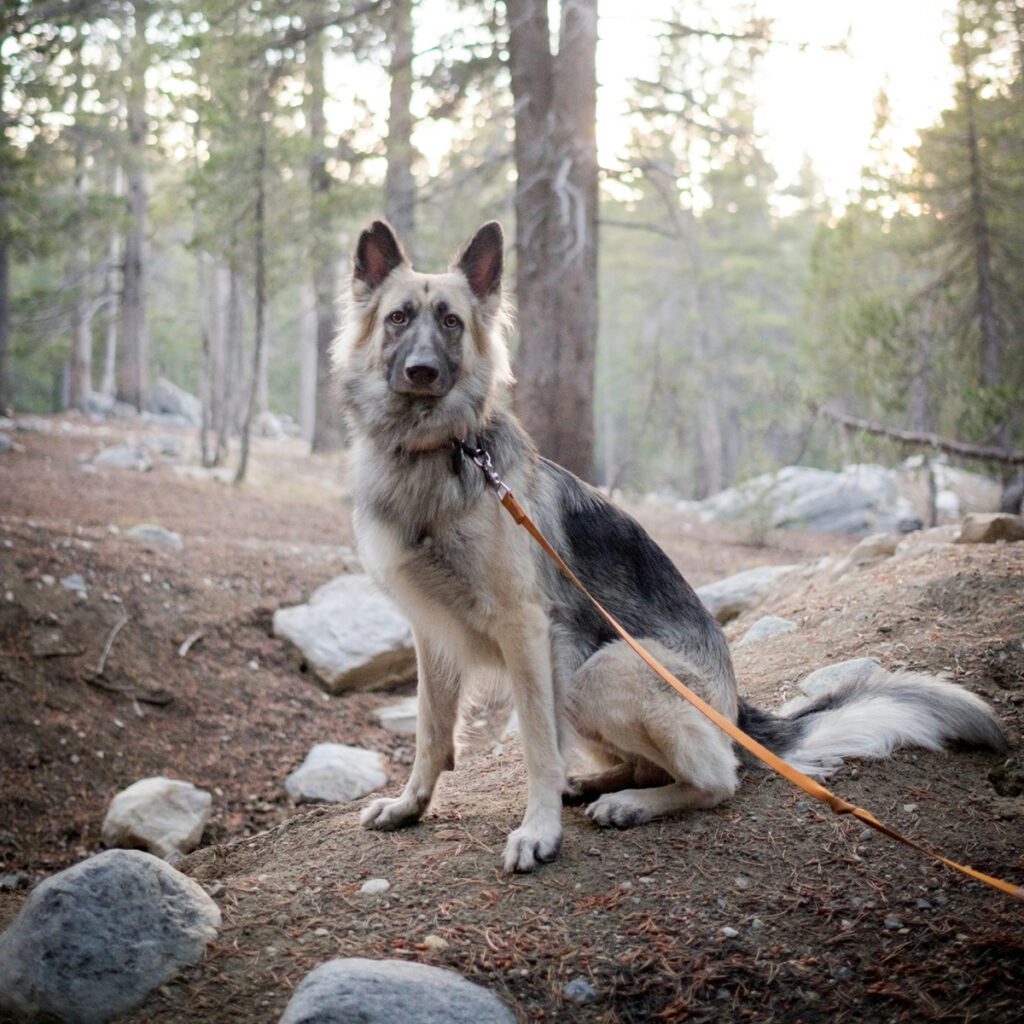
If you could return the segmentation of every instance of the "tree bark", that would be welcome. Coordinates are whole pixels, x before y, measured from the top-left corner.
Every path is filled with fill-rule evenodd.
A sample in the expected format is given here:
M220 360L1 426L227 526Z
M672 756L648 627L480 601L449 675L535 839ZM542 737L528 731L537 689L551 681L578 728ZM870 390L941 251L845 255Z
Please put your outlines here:
M316 342L316 372L315 407L311 445L312 452L336 450L344 440L340 406L335 393L330 351L336 332L337 249L330 212L332 178L327 168L325 105L326 93L324 79L322 33L317 32L307 42L306 67L308 87L307 120L309 125L311 149L309 164L310 212L309 234Z
M117 378L118 397L141 411L144 407L148 388L148 329L146 311L146 292L148 209L148 186L146 170L146 143L145 74L148 61L145 28L149 6L138 1L134 6L134 25L130 48L130 79L126 107L128 142L125 173L129 218L125 237L122 300L122 341Z
M388 32L390 53L390 103L386 146L387 162L385 181L385 215L399 235L410 257L415 254L415 184L412 171L413 152L412 141L413 119L411 109L413 80L412 71L413 45L412 0L390 0Z
M976 307L981 337L981 383L990 386L1000 383L1002 341L993 280L991 234L989 223L988 198L982 170L977 127L976 86L971 77L970 65L965 55L963 68L964 78L962 88L966 126L966 140L969 162L970 219L976 282Z
M13 393L9 371L10 307L9 237L6 221L6 212L3 201L0 199L0 415L5 415L12 409Z
M597 229L596 78L597 0L563 0L558 55L552 55L546 0L506 0L510 30L509 59L515 112L517 299L520 337L515 367L518 384L514 406L543 453L584 478L592 477L594 452L594 378L597 329Z
M250 450L251 429L255 413L261 368L264 357L267 302L266 281L266 180L268 113L260 108L257 112L259 123L257 142L255 172L254 246L254 304L255 322L251 380L241 433L239 462L234 479L235 484L244 482L247 473Z
M69 266L69 274L74 297L71 310L71 352L69 382L69 407L82 411L86 410L92 387L92 340L89 292L88 286L89 254L86 237L87 201L86 189L85 142L79 129L75 142L75 161L73 181L75 204L74 238Z

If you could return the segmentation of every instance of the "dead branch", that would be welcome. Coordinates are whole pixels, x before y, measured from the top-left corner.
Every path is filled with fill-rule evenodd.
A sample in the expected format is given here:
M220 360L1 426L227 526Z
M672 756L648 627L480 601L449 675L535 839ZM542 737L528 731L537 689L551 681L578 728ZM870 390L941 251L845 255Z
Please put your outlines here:
M114 626L109 635L98 663L96 671L96 676L102 676L104 669L106 660L110 652L114 640L119 632L130 619L129 615L125 614Z
M906 431L890 428L873 421L853 417L811 402L811 409L817 414L821 414L846 428L886 437L914 446L933 448L959 457L997 462L1012 465L1024 465L1024 451L971 444L950 439L931 433Z

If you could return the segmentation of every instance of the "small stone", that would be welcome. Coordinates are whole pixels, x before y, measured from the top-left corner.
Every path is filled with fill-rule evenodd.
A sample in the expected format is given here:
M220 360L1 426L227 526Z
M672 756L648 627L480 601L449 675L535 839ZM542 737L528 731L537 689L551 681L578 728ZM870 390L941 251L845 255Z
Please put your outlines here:
M155 524L139 524L128 531L125 536L150 550L182 550L184 546L180 535Z
M727 938L736 938L739 934L737 929L727 926L720 929L722 935Z
M436 951L442 951L448 949L450 944L443 938L435 934L430 934L425 936L422 942L422 946L429 950Z
M746 890L750 888L752 883L750 878L741 875L734 878L734 883L739 890Z
M597 1000L599 993L584 977L577 977L572 979L563 986L563 995L571 1002L577 1005L585 1005Z
M743 646L776 636L794 631L798 628L794 622L774 616L764 616L753 623L747 630L739 641L738 646Z
M847 966L840 965L832 969L832 977L839 981L849 981L854 979L854 972Z
M360 893L367 895L378 895L384 893L391 889L391 884L387 879L381 878L374 878L366 880L360 888Z
M884 921L884 925L885 929L893 931L899 930L903 927L902 923L899 919L892 917L887 917Z
M1024 541L1024 517L1005 513L984 514L976 513L965 516L959 534L954 543L967 544L994 543L999 541L1012 542Z
M62 587L74 593L87 593L87 586L85 580L81 575L77 573L64 577L60 580Z
M916 909L924 911L929 911L933 909L933 904L926 899L922 898L916 900L915 905Z
M295 800L308 801L342 802L358 799L387 784L387 778L382 757L377 752L341 744L321 743L312 748L301 766L291 773L285 781L285 789Z
M903 811L907 813L915 813L918 809L918 803L909 803L902 806Z
M0 891L13 891L28 885L30 880L28 875L22 872L17 872L0 875Z
M329 929L322 927L314 929L313 936L322 938L325 937L329 937L330 933Z
M40 577L40 581L46 586L52 586L57 582L54 576L47 574L45 574Z
M259 671L259 662L255 659L251 659L247 664L248 668L253 671Z

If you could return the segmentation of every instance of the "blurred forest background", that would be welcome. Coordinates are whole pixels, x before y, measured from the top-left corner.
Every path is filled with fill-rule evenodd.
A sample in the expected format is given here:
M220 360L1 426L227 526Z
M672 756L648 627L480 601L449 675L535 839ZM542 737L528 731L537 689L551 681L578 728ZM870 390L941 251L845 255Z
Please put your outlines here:
M327 373L326 349L337 328L336 303L361 226L385 213L422 269L437 270L484 219L500 218L510 236L508 284L518 303L516 406L546 454L601 483L703 497L745 477L789 463L832 466L856 454L897 455L884 440L851 437L813 409L823 407L886 425L1008 450L1024 444L1024 1L951 0L944 35L954 82L947 107L908 153L894 138L885 81L880 81L859 186L844 196L827 195L809 158L795 181L779 181L758 131L757 67L774 51L804 47L750 2L639 5L658 58L637 67L621 53L622 103L612 136L598 119L596 45L615 47L616 24L602 21L596 0L35 0L4 0L0 58L0 411L146 409L153 382L165 377L203 399L203 460L223 463L263 410L290 417L316 450L344 443Z

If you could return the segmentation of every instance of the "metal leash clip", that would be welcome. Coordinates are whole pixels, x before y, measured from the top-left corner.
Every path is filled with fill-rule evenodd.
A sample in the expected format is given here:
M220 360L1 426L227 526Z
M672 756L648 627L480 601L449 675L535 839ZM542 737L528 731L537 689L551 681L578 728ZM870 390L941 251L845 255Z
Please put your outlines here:
M495 490L499 500L503 500L510 490L497 473L490 453L481 447L473 447L460 438L457 442L464 454L468 456L483 473L487 481Z

